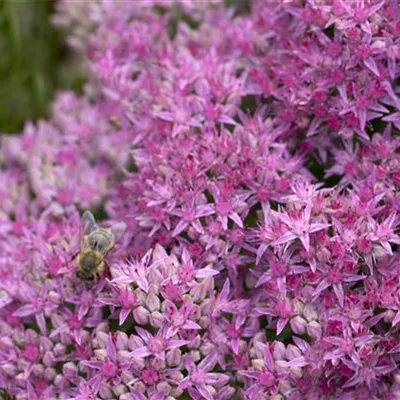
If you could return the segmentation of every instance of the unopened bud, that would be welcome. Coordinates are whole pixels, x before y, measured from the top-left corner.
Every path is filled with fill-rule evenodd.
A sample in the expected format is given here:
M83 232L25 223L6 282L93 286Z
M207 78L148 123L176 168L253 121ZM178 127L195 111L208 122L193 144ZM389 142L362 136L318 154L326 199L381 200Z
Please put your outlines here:
M42 350L44 352L52 350L54 346L54 344L49 338L45 337L41 337L40 340L40 346Z
M190 349L197 349L200 345L202 340L200 335L198 335L190 341L187 345Z
M129 341L128 346L130 350L134 350L138 348L143 347L143 342L140 337L135 335L131 335L129 338Z
M121 381L126 385L131 382L134 378L134 375L129 371L122 371L121 374Z
M56 370L53 368L46 368L43 376L45 380L49 381L53 381L57 374Z
M144 383L142 381L139 381L135 382L133 386L135 387L133 388L139 392L144 393L146 391L146 387Z
M78 373L78 369L76 365L72 362L69 362L63 365L63 374L66 378L71 379L75 378L76 377Z
M286 357L289 361L297 358L301 356L301 353L299 349L295 346L291 344L290 343L287 347L286 352Z
M384 321L387 323L392 323L393 320L395 316L395 312L392 310L388 310L383 314L385 314L384 317Z
M265 363L263 359L253 359L252 361L251 359L251 364L255 370L260 371L264 369L265 365Z
M294 333L298 335L303 334L306 332L307 325L307 321L301 317L300 316L296 316L290 320L290 325L291 329Z
M301 378L303 375L303 369L300 367L294 367L290 369L290 375L294 377L295 378Z
M167 364L172 367L177 366L180 364L181 360L181 352L178 348L174 348L167 352L166 357Z
M54 355L51 351L46 351L46 352L43 357L43 364L48 367L52 366L54 365L56 361Z
M44 372L44 366L41 364L34 364L31 371L34 376L38 377L42 377Z
M148 324L150 313L147 309L141 306L140 306L134 310L133 315L136 322L141 325L145 325Z
M66 348L63 344L59 343L58 343L54 346L53 351L54 355L57 357L64 355L66 352Z
M99 393L101 398L104 399L113 399L114 397L110 385L106 384L107 383L102 383L100 387Z
M120 331L116 333L116 343L115 345L117 350L126 350L128 349L129 339L128 335L124 332L120 332Z
M314 307L314 306L309 303L305 305L303 312L303 314L305 318L308 322L314 321L318 319L318 315Z
M217 393L215 388L214 387L210 385L206 385L206 387L205 385L206 389L211 395L212 396L214 397Z
M160 300L157 295L151 294L147 295L146 304L147 309L151 312L158 311L160 310Z
M287 368L287 361L285 360L278 360L274 362L275 370L280 373L286 372Z
M285 359L286 352L286 348L284 344L282 342L276 341L275 341L273 345L273 358L276 360L281 360Z
M62 375L58 374L54 379L54 385L59 389L64 389L70 385L70 384L66 378Z
M316 340L318 340L321 336L322 330L321 326L318 322L314 321L313 321L309 323L307 327L307 332L309 336Z
M201 359L201 355L199 351L198 351L193 350L189 352L190 356L194 362L196 362L200 360Z
M104 349L96 349L95 351L94 349L94 354L97 360L102 361L106 361L108 359L108 355L106 350Z
M236 391L233 387L226 386L218 392L218 399L223 400L227 400L231 398L232 398Z
M119 397L120 396L125 393L127 393L128 390L126 386L122 384L120 384L115 386L114 386L112 390L115 396Z
M171 386L166 382L162 382L157 385L157 390L166 394L169 394L171 390Z

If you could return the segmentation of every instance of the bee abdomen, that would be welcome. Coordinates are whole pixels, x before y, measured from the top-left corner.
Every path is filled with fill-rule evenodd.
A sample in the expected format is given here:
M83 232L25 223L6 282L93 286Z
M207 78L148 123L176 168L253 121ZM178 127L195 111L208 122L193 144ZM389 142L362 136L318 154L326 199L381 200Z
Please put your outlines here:
M91 249L96 251L103 252L107 251L112 245L114 240L114 236L113 233L106 229L98 229L90 234L88 238L88 244Z

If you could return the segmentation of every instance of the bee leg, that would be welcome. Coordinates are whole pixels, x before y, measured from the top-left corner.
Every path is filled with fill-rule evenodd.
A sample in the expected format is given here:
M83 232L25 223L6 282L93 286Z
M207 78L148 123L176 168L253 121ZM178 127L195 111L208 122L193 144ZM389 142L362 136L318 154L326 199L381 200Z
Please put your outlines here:
M78 253L75 253L72 257L70 261L75 261L78 256L80 252L76 252Z

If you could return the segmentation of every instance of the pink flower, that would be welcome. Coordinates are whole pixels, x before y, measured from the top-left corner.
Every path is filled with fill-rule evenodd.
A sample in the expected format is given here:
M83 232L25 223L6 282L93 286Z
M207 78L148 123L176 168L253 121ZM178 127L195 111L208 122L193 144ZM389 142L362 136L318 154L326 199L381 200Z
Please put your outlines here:
M311 222L311 215L312 207L307 205L301 214L297 212L289 213L280 213L278 217L288 227L288 231L285 233L278 239L273 242L274 245L278 245L287 243L292 241L297 238L301 241L306 251L310 251L310 234L327 228L331 224L323 223Z

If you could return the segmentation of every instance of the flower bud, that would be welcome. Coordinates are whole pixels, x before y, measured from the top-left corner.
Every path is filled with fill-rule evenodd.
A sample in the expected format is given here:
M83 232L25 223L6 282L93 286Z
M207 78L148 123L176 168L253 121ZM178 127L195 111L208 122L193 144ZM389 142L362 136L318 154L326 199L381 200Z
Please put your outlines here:
M63 332L53 337L53 340L57 340L59 336L59 338L60 342L65 345L74 345L74 339L70 332Z
M213 397L216 396L217 393L215 388L214 387L210 385L207 385L205 386L207 390Z
M50 291L47 295L47 300L52 303L56 305L58 305L60 302L61 298L60 294L54 291Z
M200 317L197 322L203 329L206 329L208 327L209 323L210 322L209 317L205 316L201 317Z
M127 387L123 384L120 384L113 387L112 390L115 396L119 397L120 396L128 391Z
M103 321L98 324L94 330L97 334L97 332L102 332L107 333L109 332L109 328L108 321ZM101 318L101 314L97 316L99 317L97 318ZM101 311L101 309L100 308L96 309L99 311ZM95 308L93 311L94 313L96 310Z
M45 380L49 381L53 381L57 374L56 370L53 368L46 368L44 371L44 375L43 375Z
M147 309L141 306L140 306L134 310L133 313L134 318L137 323L141 325L145 325L148 324L150 313Z
M227 400L233 397L236 391L233 387L225 386L225 387L221 389L218 393L218 399L223 400Z
M199 351L193 350L189 352L189 354L193 361L196 362L200 360L201 359L201 355Z
M97 360L102 361L106 361L108 359L108 355L106 350L104 349L96 349L95 351L94 349L94 354Z
M308 322L314 321L318 319L318 315L314 307L314 306L309 303L307 303L304 308L303 313L303 314L305 318Z
M135 390L139 391L137 392L145 393L146 389L146 388L145 384L141 381L136 381L138 382L135 382L133 386Z
M161 358L157 358L153 360L152 364L156 370L162 370L166 368L166 363L165 359Z
M46 351L46 352L43 357L43 364L48 367L52 366L54 365L56 360L55 359L54 354L50 351Z
M54 344L49 338L45 337L41 337L40 340L40 346L43 352L52 350L54 346Z
M102 331L97 331L96 333L96 337L98 345L99 348L105 349L107 346L109 335L106 333Z
M286 357L288 361L292 360L301 356L301 353L299 349L295 346L291 344L290 343L287 347L286 352Z
M76 365L72 362L67 362L67 363L63 365L63 375L68 379L72 379L76 377L78 373L78 369Z
M263 359L253 359L252 361L251 359L251 364L255 370L260 371L265 367L265 363Z
M14 347L14 341L9 337L3 336L5 337L0 338L0 344L4 345L4 349L6 347Z
M298 379L302 377L303 375L303 368L299 367L292 367L290 370L290 376L291 376L296 379L296 378Z
M274 366L276 371L280 373L282 372L286 372L287 368L287 361L285 360L278 360L274 362Z
M59 374L54 379L54 384L57 388L62 389L63 389L69 386L69 382L67 380L64 376Z
M307 325L307 321L301 317L300 316L296 316L290 320L290 326L292 331L296 334L304 334L306 331Z
M157 328L161 327L162 324L164 320L164 316L158 311L156 311L151 313L149 319L150 323L153 327L157 327Z
M317 250L316 255L318 261L324 263L328 262L329 261L331 257L331 253L328 248L324 247L322 248Z
M157 385L157 391L162 392L166 394L169 394L171 390L171 386L166 382L162 382L158 384Z
M25 384L26 386L26 377L24 373L19 373L15 378L15 383L17 386L24 387Z
M17 368L20 370L25 370L28 366L29 364L27 360L23 359L22 360L21 358L17 360Z
M34 376L38 377L42 377L44 372L44 366L41 364L34 364L31 371Z
M191 340L186 346L192 349L197 349L200 345L202 340L200 335L196 335L196 337Z
M103 382L100 387L99 393L101 398L104 399L113 399L114 397L112 391L111 386Z
M273 358L276 360L281 360L285 359L286 352L286 348L283 342L275 341L273 344Z
M18 346L22 346L21 347L25 344L25 338L22 332L20 331L14 331L12 334L12 341L15 342L11 344L13 347L14 343Z
M180 371L172 370L169 374L170 378L178 382L179 382L184 378L182 373Z
M168 366L174 367L179 365L181 361L181 353L180 349L176 348L174 348L167 352L166 357L166 359Z
M157 296L153 294L149 294L147 297L146 302L146 306L149 311L152 312L160 310L161 305L158 296Z
M307 332L310 337L316 340L318 340L321 336L322 330L321 326L318 322L314 321L313 321L309 323L307 327Z
M16 375L17 370L15 365L10 363L5 363L1 365L0 366L0 371L1 371L8 376L12 377Z
M394 319L395 313L393 310L387 310L386 312L385 310L384 321L387 323L392 323L393 319Z
M121 381L126 385L131 382L134 378L134 375L129 371L122 371L120 377L121 375Z
M130 360L132 368L138 369L141 370L145 368L146 362L144 358L131 358Z
M143 346L144 345L143 342L139 336L134 335L130 335L128 345L129 349L133 351L134 350Z
M115 345L117 350L126 350L128 349L129 339L128 335L124 332L120 332L120 331L116 333L116 343Z
M117 352L117 360L120 362L124 362L129 361L130 357L130 351L128 350L121 350Z

